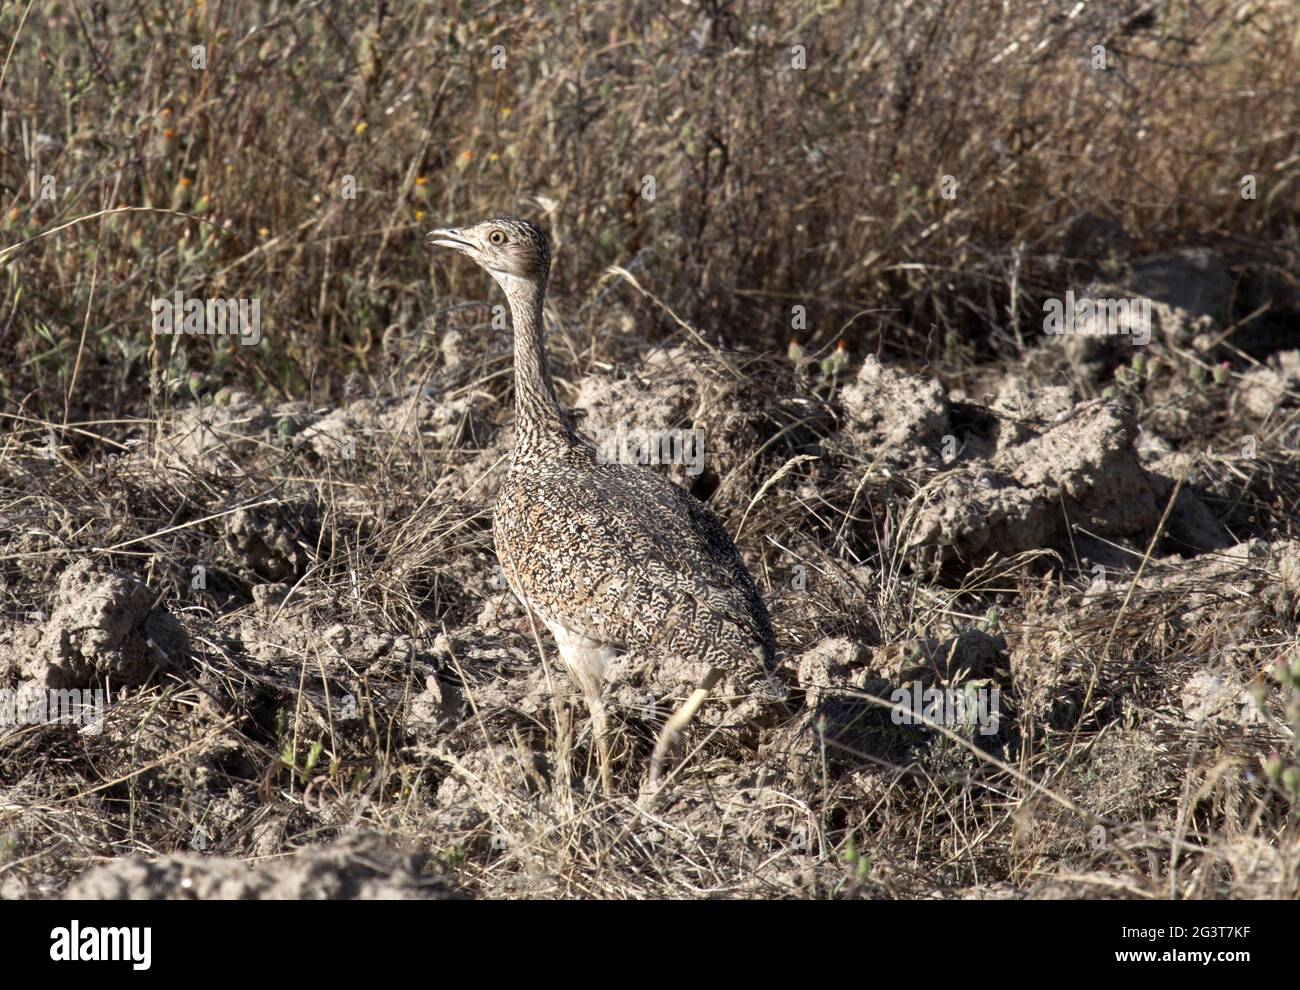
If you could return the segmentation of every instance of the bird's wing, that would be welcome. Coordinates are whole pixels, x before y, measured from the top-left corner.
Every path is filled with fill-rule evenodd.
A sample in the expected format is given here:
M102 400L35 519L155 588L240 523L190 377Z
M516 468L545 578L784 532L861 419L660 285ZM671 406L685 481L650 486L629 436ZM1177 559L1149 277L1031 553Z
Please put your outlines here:
M733 671L747 682L762 681L775 661L770 622L763 600L725 529L703 504L662 476L641 468L614 463L551 470L544 478L507 479L498 497L494 527L502 565L516 586L545 620L557 621L598 641L655 652L670 651Z

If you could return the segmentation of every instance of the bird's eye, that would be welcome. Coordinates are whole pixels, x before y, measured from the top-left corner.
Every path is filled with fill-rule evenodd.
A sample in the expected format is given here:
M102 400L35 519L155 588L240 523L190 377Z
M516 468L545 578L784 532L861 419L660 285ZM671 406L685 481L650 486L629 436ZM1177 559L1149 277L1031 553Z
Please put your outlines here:
M489 236L489 242L493 245L499 246L507 242L507 237L505 233L499 230L493 230Z

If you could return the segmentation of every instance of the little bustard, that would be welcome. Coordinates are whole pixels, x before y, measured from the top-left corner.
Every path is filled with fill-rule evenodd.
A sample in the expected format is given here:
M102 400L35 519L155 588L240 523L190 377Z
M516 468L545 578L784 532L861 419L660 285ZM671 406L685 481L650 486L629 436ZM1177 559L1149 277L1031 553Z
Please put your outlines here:
M543 344L543 308L551 257L544 233L528 221L504 217L461 228L441 228L427 235L434 245L455 249L483 267L505 291L513 319L516 421L512 462L497 496L492 529L499 562L512 591L554 636L564 665L583 693L591 714L604 791L612 791L608 738L609 726L603 685L606 663L627 651L651 659L671 655L699 664L698 686L661 729L651 759L650 787L655 790L678 757L685 728L725 672L743 689L769 700L783 700L785 688L773 677L776 655L769 616L761 596L725 529L703 504L669 480L641 466L601 462L593 445L575 433L557 400Z

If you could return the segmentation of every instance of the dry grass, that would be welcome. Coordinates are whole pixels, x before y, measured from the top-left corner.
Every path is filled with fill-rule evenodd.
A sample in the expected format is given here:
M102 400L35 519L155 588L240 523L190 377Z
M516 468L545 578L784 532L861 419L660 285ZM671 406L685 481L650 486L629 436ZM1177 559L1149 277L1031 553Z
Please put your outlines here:
M1003 727L992 738L895 727L868 697L888 694L880 679L847 677L755 736L737 710L710 708L672 804L647 810L636 804L657 713L626 710L615 800L598 796L586 711L508 596L494 590L488 515L492 471L509 437L433 429L434 404L393 408L422 422L419 431L374 433L351 464L317 451L309 433L275 441L290 405L255 421L231 394L206 408L217 442L206 457L174 461L167 454L193 420L168 420L161 443L109 460L66 451L55 463L12 447L1 463L7 517L16 529L3 554L11 609L48 608L49 590L68 561L86 554L141 577L189 631L188 649L110 709L105 733L87 738L54 726L21 726L0 739L12 873L27 894L57 889L80 868L118 855L193 849L259 861L360 826L427 848L459 887L487 896L992 896L1001 892L1144 897L1295 896L1298 864L1293 809L1283 781L1268 782L1268 760L1292 745L1287 688L1264 678L1296 638L1296 600L1271 557L1161 557L1098 592L1086 570L1037 553L966 568L956 583L927 577L926 549L909 545L907 521L930 495L913 475L861 484L857 449L833 422L792 433L782 410L829 408L818 375L750 375L701 416L718 425L739 406L759 433L743 484L721 487L712 504L734 530L766 587L787 656L863 643L872 677L931 642L982 633L1002 642L993 668L975 672L1003 686ZM1200 673L1264 685L1265 720L1241 725L1234 708L1193 719L1182 694ZM229 524L247 505L275 552L255 553ZM763 479L815 446L821 452L750 504ZM779 403L745 405L760 381L781 380ZM14 623L4 643L19 650L33 623ZM481 397L475 415L504 415L500 399ZM1294 452L1276 449L1274 466L1295 474ZM190 586L193 562L207 566L207 588ZM805 587L791 581L794 564L805 568ZM446 368L429 379L446 395ZM253 591L283 579L267 599Z
M1299 110L1290 95L1300 68L1296 13L1289 3L899 3L865 19L851 4L589 4L567 9L496 3L459 13L450 5L316 3L133 5L94 21L78 3L39 4L18 33L21 4L9 9L2 28L17 43L5 79L0 186L7 240L24 244L6 279L0 352L8 364L4 401L62 421L66 404L121 413L138 406L140 381L156 366L164 399L196 372L205 384L237 379L276 395L339 397L347 372L381 376L431 307L429 279L442 297L481 292L466 270L434 265L418 239L433 223L514 211L543 219L557 243L556 296L578 325L607 265L625 265L702 329L754 344L785 344L796 304L820 347L864 309L844 334L857 354L885 347L956 370L971 347L1007 352L1062 286L1054 255L1097 263L1096 248L1063 237L1085 211L1110 217L1135 232L1138 250L1209 241L1272 246L1294 272ZM180 289L192 295L263 299L267 341L254 355L229 348L167 347L154 359L144 327L150 298ZM56 225L118 205L182 209L220 226L149 213L100 217L45 237ZM642 304L636 324L653 337L663 314ZM1106 46L1108 69L1096 72L1087 62L1095 44ZM206 44L206 70L191 69L191 45ZM1239 196L1245 174L1258 176L1258 199ZM806 69L791 68L793 45L805 48ZM954 200L940 195L944 175L957 182ZM343 198L344 176L355 177L356 199ZM57 198L40 198L48 174Z
M138 578L189 635L148 684L119 697L98 737L48 725L0 729L0 895L54 895L82 868L124 855L201 851L263 861L360 826L427 848L457 885L483 896L1296 896L1300 889L1294 752L1300 682L1273 667L1296 646L1296 601L1276 548L1294 537L1300 465L1286 431L1299 395L1263 421L1242 411L1232 384L1270 352L1227 333L1213 354L1162 353L1162 372L1141 383L1033 365L1043 298L1150 249L1217 246L1276 289L1268 318L1293 318L1300 163L1300 17L1291 3L890 3L868 18L848 4L625 2L575 6L311 3L120 4L100 22L80 3L11 5L0 16L0 52L15 44L1 84L0 394L0 584L10 616L50 608L61 573L81 557ZM634 803L658 712L627 711L616 799L595 795L589 727L549 653L494 581L489 516L496 475L509 449L510 355L479 272L427 255L419 239L434 224L509 211L541 218L556 241L550 348L565 402L593 378L642 371L660 395L674 368L698 373L711 467L696 488L734 533L768 596L786 655L860 649L847 681L756 727L725 706L711 706L672 804L648 811ZM1082 561L1048 549L946 564L909 538L943 478L855 442L839 388L876 351L980 398L978 383L1019 369L1028 385L1071 383L1083 399L1110 387L1143 426L1199 457L1187 479L1237 540L1265 540L1265 556L1188 555L1153 530L1126 545L1135 563L1097 592ZM894 726L869 695L910 662L937 664L950 640L1002 642L983 677L1003 686L1005 723L993 737ZM263 344L149 335L149 300L173 292L263 300ZM1204 670L1257 688L1265 718L1189 717L1183 694ZM18 620L0 627L0 677L31 649L40 630ZM1089 213L1130 231L1123 244L1078 234ZM849 366L823 375L818 360L845 339ZM1227 385L1203 380L1220 358L1234 362ZM1260 439L1250 464L1235 453L1243 432ZM816 359L786 360L792 332ZM1242 175L1258 176L1259 199L1240 198ZM1107 47L1105 73L1086 64L1095 43ZM207 69L189 67L194 43L206 44ZM676 355L651 374L652 345Z

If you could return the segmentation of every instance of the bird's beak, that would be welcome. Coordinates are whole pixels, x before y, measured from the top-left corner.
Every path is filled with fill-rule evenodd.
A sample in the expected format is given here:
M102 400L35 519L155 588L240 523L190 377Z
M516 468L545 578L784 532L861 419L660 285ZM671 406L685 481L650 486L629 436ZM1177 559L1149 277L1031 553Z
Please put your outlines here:
M440 228L432 231L427 235L426 240L436 246L447 247L462 251L472 247L471 243L463 237L458 228Z

